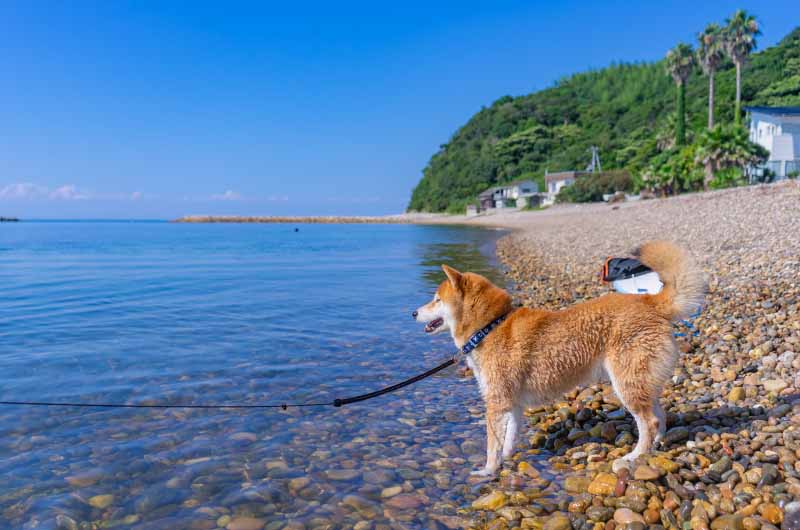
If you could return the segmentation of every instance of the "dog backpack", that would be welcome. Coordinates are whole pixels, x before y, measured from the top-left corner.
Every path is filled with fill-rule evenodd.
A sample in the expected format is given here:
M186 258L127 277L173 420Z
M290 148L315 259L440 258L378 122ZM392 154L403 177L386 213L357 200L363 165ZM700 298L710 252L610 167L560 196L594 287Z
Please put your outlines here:
M663 285L657 273L634 258L608 258L604 264L601 276L603 281L611 284L615 291L626 294L655 294L661 291Z

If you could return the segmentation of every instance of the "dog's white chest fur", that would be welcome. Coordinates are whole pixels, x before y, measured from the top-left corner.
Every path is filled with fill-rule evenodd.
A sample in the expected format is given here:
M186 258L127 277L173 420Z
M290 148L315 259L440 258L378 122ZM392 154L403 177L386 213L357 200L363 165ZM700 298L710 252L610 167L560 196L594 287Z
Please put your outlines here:
M481 395L485 397L487 388L485 380L480 370L480 367L477 361L473 358L473 354L471 353L466 356L466 360L467 364L472 371L475 377L480 389Z

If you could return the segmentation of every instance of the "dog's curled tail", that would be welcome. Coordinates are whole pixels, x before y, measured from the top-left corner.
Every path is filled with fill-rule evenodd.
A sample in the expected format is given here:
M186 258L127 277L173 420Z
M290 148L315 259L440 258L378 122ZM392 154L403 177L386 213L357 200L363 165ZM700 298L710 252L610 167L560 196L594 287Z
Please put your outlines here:
M657 272L664 286L661 292L654 296L654 300L662 313L670 319L677 320L686 318L698 311L702 306L706 291L705 278L686 251L674 244L666 241L651 241L642 245L635 253L639 260L649 268Z

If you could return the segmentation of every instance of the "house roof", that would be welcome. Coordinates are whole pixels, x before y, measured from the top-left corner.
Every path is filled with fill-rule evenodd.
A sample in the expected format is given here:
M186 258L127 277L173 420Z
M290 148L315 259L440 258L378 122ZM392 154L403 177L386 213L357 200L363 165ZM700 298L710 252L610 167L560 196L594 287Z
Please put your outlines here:
M750 112L756 112L771 115L785 115L800 116L800 107L780 107L758 106L749 106L744 109Z
M545 181L548 182L564 180L569 179L574 179L582 173L578 171L562 171L564 172L548 173L545 177Z
M529 179L524 179L522 180L517 180L512 182L497 186L492 187L485 190L478 195L479 198L484 197L489 197L495 192L499 190L509 188L520 185L524 183L529 183L534 184L536 183Z

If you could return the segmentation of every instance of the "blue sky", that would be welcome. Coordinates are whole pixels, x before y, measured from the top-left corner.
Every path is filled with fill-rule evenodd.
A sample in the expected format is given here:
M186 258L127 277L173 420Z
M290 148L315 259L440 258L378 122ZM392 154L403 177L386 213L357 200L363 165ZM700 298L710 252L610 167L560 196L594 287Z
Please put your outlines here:
M656 60L679 40L691 41L708 21L721 21L739 6L756 13L762 24L761 48L775 43L800 22L795 2L666 2L425 2L381 3L295 2L272 5L266 2L8 2L0 5L0 215L47 218L169 218L185 214L378 214L402 212L428 158L476 111L505 94L518 95L549 86L561 76L617 61Z

